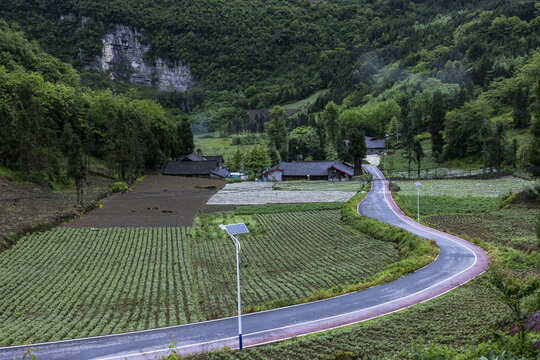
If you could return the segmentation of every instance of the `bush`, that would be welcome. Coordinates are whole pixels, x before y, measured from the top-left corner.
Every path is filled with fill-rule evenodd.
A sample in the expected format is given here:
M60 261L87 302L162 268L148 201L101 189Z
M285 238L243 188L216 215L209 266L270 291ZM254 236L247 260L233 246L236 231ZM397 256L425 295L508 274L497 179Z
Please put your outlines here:
M124 182L116 182L109 185L109 191L115 193L129 190L129 189L128 185Z

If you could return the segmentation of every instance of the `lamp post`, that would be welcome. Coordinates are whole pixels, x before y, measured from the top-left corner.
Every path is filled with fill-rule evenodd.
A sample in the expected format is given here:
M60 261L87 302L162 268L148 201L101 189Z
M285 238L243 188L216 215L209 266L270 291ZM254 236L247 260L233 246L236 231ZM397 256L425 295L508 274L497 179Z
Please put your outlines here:
M238 239L238 235L243 233L247 233L248 230L244 223L237 223L239 224L225 225L218 225L222 230L226 231L229 236L234 240L236 248L236 257L237 279L237 286L238 308L238 323L239 345L239 349L242 350L242 333L241 310L240 282L239 269L239 252L241 251L241 247Z
M419 190L421 186L422 186L420 182L416 182L415 184L417 189L417 215L418 223L420 222L419 207Z

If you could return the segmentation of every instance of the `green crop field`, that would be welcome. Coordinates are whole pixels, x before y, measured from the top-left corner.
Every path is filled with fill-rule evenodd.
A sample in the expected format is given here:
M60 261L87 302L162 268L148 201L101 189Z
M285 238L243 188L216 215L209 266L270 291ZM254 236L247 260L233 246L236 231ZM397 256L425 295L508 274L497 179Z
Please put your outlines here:
M363 185L365 182L361 180L345 181L315 181L299 180L297 181L288 181L278 182L274 183L273 188L275 190L300 191L318 190L333 191L347 191L356 192L361 190Z
M499 243L527 253L540 250L538 246L539 242L534 233L534 228L537 215L537 211L521 206L513 206L508 208L497 210L484 214L458 215L444 215L427 217L424 219L425 223L438 229L456 234L466 234L475 238L477 237L489 242Z
M504 177L499 179L483 180L458 179L448 180L425 180L421 181L420 196L420 215L460 214L485 213L493 211L496 209L499 203L499 197L510 192L519 192L529 185L533 184L533 182L513 177ZM397 181L396 184L402 189L394 194L400 204L408 214L412 215L416 214L417 208L417 190L415 185L415 181Z
M223 219L218 214L204 217L201 221L201 229L180 228L112 228L99 230L58 228L44 233L33 234L22 239L11 249L0 254L0 287L3 291L0 301L0 342L2 346L123 332L199 321L233 314L236 308L235 257L233 242L220 231L206 230L204 226ZM242 236L241 269L242 294L244 311L271 303L276 306L308 296L317 290L364 279L384 269L389 264L398 260L398 254L392 243L384 242L354 233L340 222L340 210L323 210L249 216L251 235Z

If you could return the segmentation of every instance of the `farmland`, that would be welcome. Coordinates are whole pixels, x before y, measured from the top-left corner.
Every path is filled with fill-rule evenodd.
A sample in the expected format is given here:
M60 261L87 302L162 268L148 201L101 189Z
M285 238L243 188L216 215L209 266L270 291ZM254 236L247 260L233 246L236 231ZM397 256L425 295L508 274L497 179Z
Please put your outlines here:
M199 321L233 314L235 310L234 249L229 238L222 236L193 236L202 232L186 227L162 227L158 228L113 228L100 230L59 228L43 233L27 236L11 249L0 255L0 288L6 289L0 300L0 346L123 332ZM250 216L258 230L242 238L241 267L243 290L243 303L245 311L273 302L278 305L304 298L319 289L364 279L398 260L398 254L391 243L379 241L353 233L341 223L339 210L326 210L257 215Z
M534 226L537 214L534 210L521 206L513 206L508 208L497 210L489 213L481 214L459 215L446 215L425 217L424 221L427 225L444 231L456 234L466 234L471 237L476 238L480 238L486 241L501 244L528 253L535 251L539 251L538 244L538 240L534 234Z
M420 215L460 214L483 213L491 212L497 208L499 201L499 197L510 192L518 192L534 182L512 177L504 177L499 179L483 180L463 180L459 179L449 180L425 180L421 182L420 195ZM414 181L397 181L396 183L402 190L393 194L398 196L398 201L405 211L411 214L415 214L417 209L417 191Z
M361 186L360 182L345 182L333 183L314 181L314 186L309 182L293 182L293 186L279 184L275 186L279 189L295 191L277 191L272 182L246 182L225 184L227 185L208 200L207 204L212 205L255 205L279 203L301 203L346 201L350 198L359 190Z

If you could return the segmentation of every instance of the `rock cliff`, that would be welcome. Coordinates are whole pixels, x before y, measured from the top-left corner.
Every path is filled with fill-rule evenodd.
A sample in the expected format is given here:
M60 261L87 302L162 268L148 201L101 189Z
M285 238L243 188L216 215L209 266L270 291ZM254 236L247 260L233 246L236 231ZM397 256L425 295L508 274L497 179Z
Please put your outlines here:
M185 65L180 62L169 63L160 58L156 58L153 64L147 64L144 59L145 55L150 48L150 45L141 44L142 34L138 31L130 27L122 25L116 25L116 29L106 34L102 40L102 56L97 56L97 67L102 71L127 77L134 83L156 87L162 90L168 90L185 91L195 84L189 65Z

